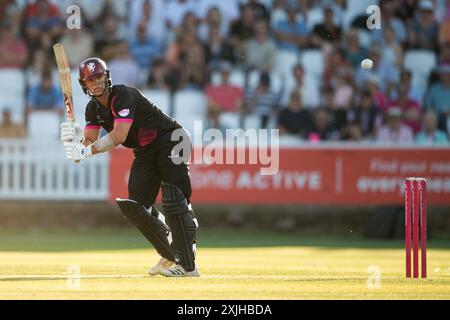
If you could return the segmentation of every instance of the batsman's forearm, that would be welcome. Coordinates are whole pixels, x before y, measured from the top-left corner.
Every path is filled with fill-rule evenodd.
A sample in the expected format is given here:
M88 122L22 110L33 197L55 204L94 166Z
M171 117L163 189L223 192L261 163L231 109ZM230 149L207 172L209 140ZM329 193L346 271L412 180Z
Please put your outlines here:
M92 155L109 151L117 145L120 143L115 144L110 134L107 134L93 143L92 145L91 143L91 151Z

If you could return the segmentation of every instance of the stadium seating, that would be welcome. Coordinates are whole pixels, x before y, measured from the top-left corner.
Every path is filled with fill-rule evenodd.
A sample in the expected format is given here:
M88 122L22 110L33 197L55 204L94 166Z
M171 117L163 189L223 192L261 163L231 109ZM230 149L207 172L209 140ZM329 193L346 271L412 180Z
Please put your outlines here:
M222 112L219 117L219 122L224 128L229 129L235 129L240 127L240 114L236 112Z
M171 115L170 104L170 95L168 91L161 90L147 89L142 91L143 94L160 109L165 113L170 116L173 116Z
M28 137L32 139L43 140L41 141L57 140L59 137L59 125L61 121L61 115L54 111L31 111L28 117Z
M410 49L405 52L404 63L404 67L412 72L412 85L420 88L424 91L427 85L428 77L433 68L437 66L437 60L436 55L432 51L420 49Z
M244 72L238 69L233 69L230 74L229 82L233 85L243 88L245 87L245 76ZM211 78L211 84L216 85L220 85L221 83L221 79L220 72L216 71L212 73Z
M25 107L25 80L24 75L22 71L18 69L0 69L0 77L2 84L0 87L0 110L3 110L5 108L9 108L12 113L13 120L19 122L23 122L23 118Z
M284 77L292 73L292 70L294 66L298 63L299 63L299 58L298 54L291 51L283 50L278 50L275 56L274 69L273 67L274 72L276 72L280 74Z
M306 23L309 30L313 30L313 29L316 24L320 24L323 23L324 19L323 12L322 8L318 7L316 7L309 10L307 15L307 19Z
M320 84L322 77L324 66L324 58L321 50L317 49L310 49L302 51L301 57L301 63L305 72L305 76L309 76L315 78Z
M174 99L174 117L192 136L194 132L194 121L204 121L206 118L206 113L207 105L205 97L202 91L187 89L176 92ZM203 128L205 127L203 124Z

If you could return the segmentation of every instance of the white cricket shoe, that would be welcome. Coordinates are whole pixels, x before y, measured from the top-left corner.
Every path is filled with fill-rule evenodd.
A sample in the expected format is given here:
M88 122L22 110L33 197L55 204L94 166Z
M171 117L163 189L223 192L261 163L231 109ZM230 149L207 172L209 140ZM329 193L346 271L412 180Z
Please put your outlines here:
M148 274L152 276L160 274L162 274L161 272L162 270L166 270L175 265L175 262L169 260L163 257L162 257L157 264L148 270Z
M194 270L190 271L186 271L182 266L177 264L172 267L168 269L164 269L160 270L160 274L167 277L199 277L200 275L197 265Z

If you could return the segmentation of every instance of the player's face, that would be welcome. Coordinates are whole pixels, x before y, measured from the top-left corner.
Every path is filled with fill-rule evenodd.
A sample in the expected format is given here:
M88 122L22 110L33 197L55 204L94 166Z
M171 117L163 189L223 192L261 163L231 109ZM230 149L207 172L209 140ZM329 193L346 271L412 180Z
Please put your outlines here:
M102 95L105 89L106 83L106 76L104 75L98 75L93 77L86 80L85 79L86 86L89 91L92 95L97 96Z

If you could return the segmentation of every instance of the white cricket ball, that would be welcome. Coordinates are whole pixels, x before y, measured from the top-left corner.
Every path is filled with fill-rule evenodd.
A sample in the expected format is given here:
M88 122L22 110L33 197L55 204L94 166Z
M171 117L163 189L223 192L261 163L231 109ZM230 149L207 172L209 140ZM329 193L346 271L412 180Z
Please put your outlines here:
M372 68L373 66L373 61L370 59L364 59L361 63L361 67L364 69L368 70Z

